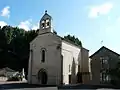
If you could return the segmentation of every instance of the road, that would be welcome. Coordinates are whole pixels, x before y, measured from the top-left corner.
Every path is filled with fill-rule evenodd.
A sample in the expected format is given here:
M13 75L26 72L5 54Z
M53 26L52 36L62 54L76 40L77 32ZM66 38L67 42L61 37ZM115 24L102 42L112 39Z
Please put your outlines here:
M91 90L96 90L94 89L99 90L99 89L100 88L106 88L104 87L99 86L99 87L98 89L98 86L88 85L86 85L82 84L84 85L70 86L71 85L63 86L57 86L59 87L48 85L50 86L46 85L48 86L42 86L38 85L40 86L36 85L30 85L26 83L14 82L9 82L5 83L1 83L0 86L0 90L76 90L85 89L83 90L87 89L86 90L90 89ZM111 90L115 90L113 89L108 89ZM103 90L105 89L101 89Z
M44 86L32 85L26 84L28 83L16 82L0 82L0 90L58 90L58 88L54 86L45 86L47 87Z

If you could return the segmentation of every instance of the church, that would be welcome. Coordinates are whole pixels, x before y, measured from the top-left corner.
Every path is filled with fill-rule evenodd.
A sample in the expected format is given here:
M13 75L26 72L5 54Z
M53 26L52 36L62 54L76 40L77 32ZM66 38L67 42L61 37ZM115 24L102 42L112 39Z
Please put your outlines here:
M32 41L31 40L30 47L29 63L28 68L28 83L31 84L37 84L55 85L60 85L64 84L64 85L68 84L85 83L89 82L90 78L89 65L89 50L83 47L84 46L79 46L71 42L66 40L59 36L55 33L54 32L52 24L52 18L45 10L45 13L41 19L39 23L39 33L37 37Z

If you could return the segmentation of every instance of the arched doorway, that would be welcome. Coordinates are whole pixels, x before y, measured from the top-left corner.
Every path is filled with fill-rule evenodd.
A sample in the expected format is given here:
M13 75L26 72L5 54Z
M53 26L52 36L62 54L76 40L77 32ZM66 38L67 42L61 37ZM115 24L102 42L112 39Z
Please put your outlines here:
M38 73L38 80L40 83L41 84L47 84L47 77L48 79L46 71L43 69L41 69Z
M78 72L77 75L77 83L82 83L83 82L82 79L82 73Z

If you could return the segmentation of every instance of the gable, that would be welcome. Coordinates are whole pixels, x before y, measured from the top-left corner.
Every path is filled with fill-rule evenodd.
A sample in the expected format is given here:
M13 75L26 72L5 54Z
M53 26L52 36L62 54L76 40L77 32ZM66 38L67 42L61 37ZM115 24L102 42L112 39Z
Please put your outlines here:
M61 38L60 38L56 35L50 32L51 33L46 33L39 35L31 42L30 43L30 48L32 48L32 46L36 46L34 47L39 46L37 47L42 46L44 46L42 47L55 44L61 44Z
M46 13L45 14L41 19L40 22L45 19L50 18L48 19L52 19L52 17Z
M92 58L99 55L103 55L108 54L106 55L111 54L115 56L120 56L120 54L117 53L111 50L104 46L102 47L89 57L90 58Z

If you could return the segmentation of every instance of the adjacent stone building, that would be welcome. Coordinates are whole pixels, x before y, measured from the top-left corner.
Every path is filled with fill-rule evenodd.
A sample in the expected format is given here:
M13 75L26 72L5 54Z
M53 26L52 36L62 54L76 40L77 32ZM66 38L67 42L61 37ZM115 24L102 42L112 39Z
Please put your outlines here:
M45 12L45 13L41 19L40 22L39 30L39 34L30 44L30 55L29 60L28 79L28 83L31 84L45 84L54 85L67 84L86 83L89 81L89 64L88 59L89 61L89 50L86 49L75 44L65 40L61 37L57 35L57 34L53 32L52 21L52 17Z
M102 47L92 55L90 56L91 62L91 67L92 79L92 83L95 84L110 84L110 81L114 79L115 78L113 78L106 72L109 70L115 68L120 58L120 55L117 53L111 50L104 46Z

